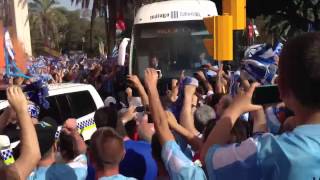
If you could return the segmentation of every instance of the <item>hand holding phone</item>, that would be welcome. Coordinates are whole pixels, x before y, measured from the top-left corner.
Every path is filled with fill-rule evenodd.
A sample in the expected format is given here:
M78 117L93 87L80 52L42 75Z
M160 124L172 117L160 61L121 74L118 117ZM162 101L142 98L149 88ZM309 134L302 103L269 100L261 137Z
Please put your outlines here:
M279 90L277 85L265 85L267 86L262 86L256 87L256 88L253 94L252 99L252 104L262 105L269 104L273 104L281 102L281 100Z

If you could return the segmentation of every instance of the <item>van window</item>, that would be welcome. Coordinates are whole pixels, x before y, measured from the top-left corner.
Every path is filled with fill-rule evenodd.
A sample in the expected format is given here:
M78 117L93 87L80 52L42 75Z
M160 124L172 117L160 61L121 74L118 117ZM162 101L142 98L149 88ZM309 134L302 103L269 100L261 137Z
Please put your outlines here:
M50 105L49 109L47 109L41 108L39 118L40 120L45 117L48 116L56 120L56 121L58 125L62 125L66 119L73 117L71 115L70 104L65 94L61 94L63 95L59 95L47 97L47 99Z
M57 124L60 125L65 121L61 119L60 113L55 96L50 96L52 97L48 97L47 100L49 102L50 106L50 108L48 109L41 108L40 111L39 120L40 120L45 117L50 117L57 121Z
M74 118L76 117L72 116L70 105L70 103L68 99L67 94L63 94L55 96L56 97L56 101L57 101L60 113L60 117L62 121L63 122L69 118Z
M81 92L76 92L47 97L48 102L50 103L50 107L49 109L45 109L41 108L40 111L39 119L41 119L47 116L51 117L56 120L58 125L62 125L66 119L71 118L80 118L97 110L95 103L89 91L79 91Z
M96 111L97 109L94 101L89 91L81 91L79 92L70 93L67 95L71 106L72 117L77 118L79 118Z

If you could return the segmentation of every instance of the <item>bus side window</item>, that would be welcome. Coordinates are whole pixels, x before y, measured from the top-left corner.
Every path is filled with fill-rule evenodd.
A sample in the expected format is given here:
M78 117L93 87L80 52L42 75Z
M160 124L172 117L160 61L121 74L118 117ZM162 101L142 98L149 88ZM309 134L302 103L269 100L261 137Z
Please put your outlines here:
M89 91L81 91L79 92L69 93L68 96L68 98L70 102L71 111L74 118L80 118L91 113L96 111L97 109L96 105Z

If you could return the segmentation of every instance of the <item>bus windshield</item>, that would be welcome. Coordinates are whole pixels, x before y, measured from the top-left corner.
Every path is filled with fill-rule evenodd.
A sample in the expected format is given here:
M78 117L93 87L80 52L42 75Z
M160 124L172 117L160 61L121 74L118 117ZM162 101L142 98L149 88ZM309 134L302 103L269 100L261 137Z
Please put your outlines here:
M212 64L213 62L206 49L203 44L203 38L210 38L206 29L202 21L186 21L184 22L170 22L135 25L134 43L133 50L133 62L132 66L133 73L138 75L143 78L143 73L145 68L157 66L155 67L160 70L164 78L177 78L183 69L187 75L189 75L202 65L210 63Z

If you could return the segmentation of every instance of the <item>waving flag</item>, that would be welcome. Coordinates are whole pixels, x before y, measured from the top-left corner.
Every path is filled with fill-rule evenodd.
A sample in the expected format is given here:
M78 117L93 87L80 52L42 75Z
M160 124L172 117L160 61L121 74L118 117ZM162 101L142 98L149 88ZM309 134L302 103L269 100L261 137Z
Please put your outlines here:
M246 50L245 55L245 59L243 62L241 69L241 73L245 74L246 78L250 80L256 81L262 84L272 84L276 76L277 68L276 62L274 57L276 55L273 49L269 46L265 44L260 44L251 46ZM279 53L280 49L278 48L276 53Z
M6 50L12 60L15 59L14 56L15 58L14 54L15 56L13 49L13 45L11 40L10 35L7 29L5 32L4 39L6 40L4 41Z

